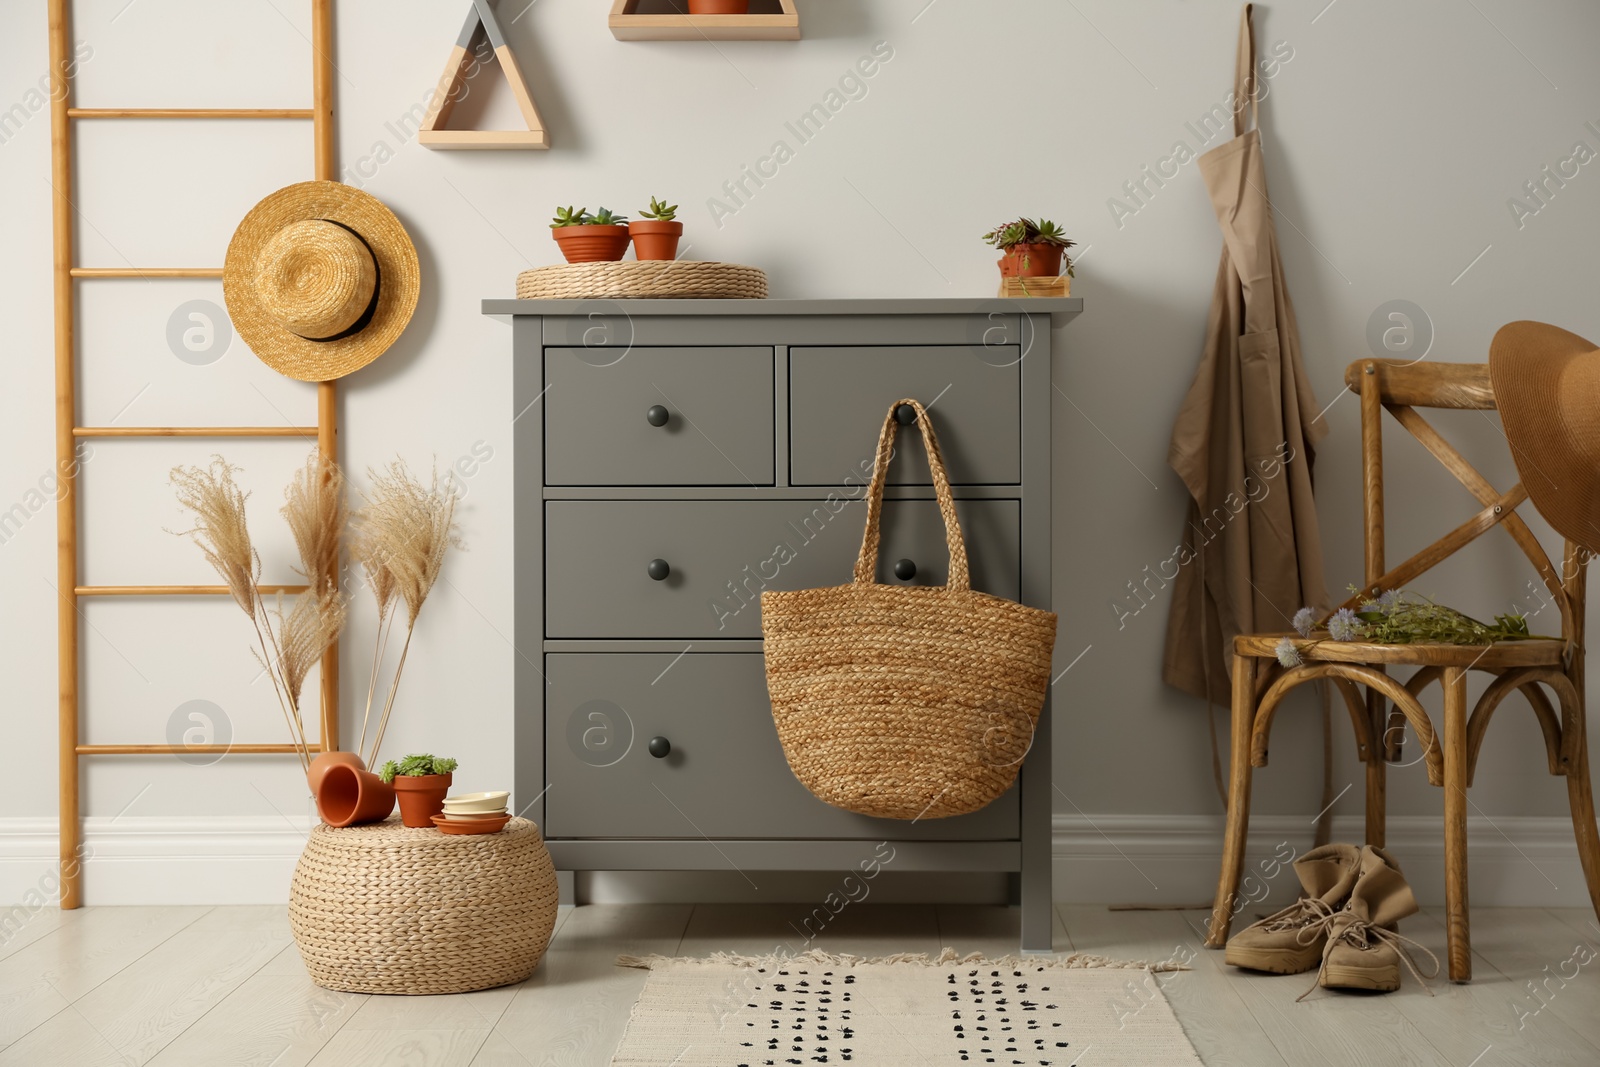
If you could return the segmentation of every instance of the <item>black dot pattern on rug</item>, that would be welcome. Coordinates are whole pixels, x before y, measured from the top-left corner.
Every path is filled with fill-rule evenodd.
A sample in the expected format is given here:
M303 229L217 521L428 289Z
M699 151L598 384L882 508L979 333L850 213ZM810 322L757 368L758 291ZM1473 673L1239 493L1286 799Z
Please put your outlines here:
M756 988L777 994L766 1001L765 1027L770 1035L758 1047L770 1057L739 1062L739 1067L773 1067L784 1065L857 1063L851 1041L855 1032L850 1024L852 993L837 986L854 984L854 974L825 971L814 973L812 969L796 966L779 970ZM756 1046L756 1042L741 1042L742 1047ZM755 1029L755 1021L745 1024ZM767 974L763 967L758 973Z
M1075 1061L1062 1059L1071 1043L1046 1036L1047 1030L1036 1017L1041 1005L1037 995L1050 992L1047 985L1038 984L1039 974L1035 971L970 967L957 969L947 976L951 1031L962 1063L1009 1065L1013 1067L1072 1067Z
M962 1064L1014 1067L1079 1067L1078 1059L1094 1046L1075 1047L1062 1028L1064 1024L1043 1014L1061 1008L1046 967L957 966L944 975L951 1045ZM820 970L825 964L794 964L756 970L759 978L742 1009L752 1017L744 1019L736 1067L800 1067L864 1063L857 1036L856 974L847 970ZM862 1004L869 1033L882 1033L870 1004Z

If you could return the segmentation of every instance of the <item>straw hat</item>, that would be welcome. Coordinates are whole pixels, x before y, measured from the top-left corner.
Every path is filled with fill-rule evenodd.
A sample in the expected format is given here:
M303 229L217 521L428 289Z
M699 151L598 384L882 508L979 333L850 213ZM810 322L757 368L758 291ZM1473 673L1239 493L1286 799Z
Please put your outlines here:
M238 334L264 363L288 377L306 381L334 380L365 366L384 352L404 330L417 304L420 272L416 250L400 222L386 206L367 193L335 181L309 181L282 188L254 205L229 241L222 284L228 312Z
M1592 552L1600 551L1600 349L1590 341L1552 325L1521 320L1502 327L1491 342L1489 364L1494 393L1519 474L1533 504L1559 534Z

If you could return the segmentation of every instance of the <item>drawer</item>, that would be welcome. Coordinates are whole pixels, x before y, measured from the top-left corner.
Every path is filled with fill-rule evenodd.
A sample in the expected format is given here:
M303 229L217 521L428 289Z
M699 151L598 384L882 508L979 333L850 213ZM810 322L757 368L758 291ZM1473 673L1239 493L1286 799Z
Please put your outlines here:
M890 404L909 396L929 406L952 484L1018 484L1020 480L1020 347L975 345L960 346L795 347L790 350L790 478L795 485L842 485L846 477L871 468L879 426ZM918 432L906 426L898 431L889 484L931 484L926 455Z
M772 348L738 347L632 348L619 357L613 349L555 348L545 352L545 401L546 484L554 485L769 485L774 482L774 369ZM647 415L656 406L665 409L666 423L654 426Z
M759 638L759 594L764 589L791 589L848 584L865 526L865 489L856 485L857 499L733 501L549 501L546 505L546 634L553 638ZM958 500L957 510L967 545L974 589L1016 600L1020 581L1020 509L1018 500ZM888 500L884 505L878 575L889 582L895 561L910 558L917 569L911 584L940 585L946 580L948 561L943 528L935 500ZM668 562L666 580L652 580L648 568L655 558Z
M550 838L699 839L859 838L864 839L1011 840L1020 836L1016 786L984 809L964 816L913 823L869 818L828 806L810 794L789 771L771 716L761 655L753 653L690 653L680 657L675 654L553 654L546 656L546 836ZM668 738L672 749L665 759L650 756L647 743L656 736Z

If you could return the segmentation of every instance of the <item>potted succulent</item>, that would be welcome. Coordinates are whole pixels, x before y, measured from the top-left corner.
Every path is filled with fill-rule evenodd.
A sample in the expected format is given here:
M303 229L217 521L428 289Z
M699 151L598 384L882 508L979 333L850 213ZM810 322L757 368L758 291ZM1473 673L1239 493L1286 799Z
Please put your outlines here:
M632 239L637 259L641 261L670 261L676 258L678 244L683 231L683 225L675 220L677 205L670 205L652 197L649 207L640 212L643 219L629 223L628 230Z
M1074 276L1073 265L1064 250L1075 245L1056 224L1046 219L1035 221L1025 217L999 225L981 237L985 242L1005 253L999 263L1002 278L1019 277L1054 277L1063 274Z
M444 800L452 783L454 771L458 765L455 759L439 757L428 754L410 754L398 763L392 759L385 763L379 776L383 783L391 785L398 800L403 823L406 827L421 828L433 826L432 817L442 812Z
M628 219L603 207L591 216L585 208L574 209L570 207L559 208L551 224L552 234L568 263L604 262L621 260L629 245Z

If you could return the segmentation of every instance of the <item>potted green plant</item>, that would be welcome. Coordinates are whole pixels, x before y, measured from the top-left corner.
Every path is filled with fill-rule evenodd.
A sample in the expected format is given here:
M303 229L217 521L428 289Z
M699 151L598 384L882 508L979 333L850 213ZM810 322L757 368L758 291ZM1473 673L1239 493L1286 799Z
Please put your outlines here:
M1045 218L1037 221L1024 217L997 226L981 238L1004 253L999 263L1002 278L1019 277L1055 277L1064 273L1070 277L1074 276L1073 265L1064 250L1075 245L1056 224Z
M424 828L433 826L432 817L442 812L444 800L452 783L454 771L458 765L455 759L434 756L430 754L412 754L397 762L391 759L385 763L379 776L383 782L392 786L399 803L403 824L408 827Z
M591 216L585 208L574 209L570 207L558 208L551 224L552 234L568 263L604 262L621 260L629 245L628 219L603 207Z
M641 261L673 261L676 257L677 249L683 230L683 225L675 220L677 205L670 205L652 197L649 207L640 212L643 219L629 223L628 230L632 239L637 259Z

